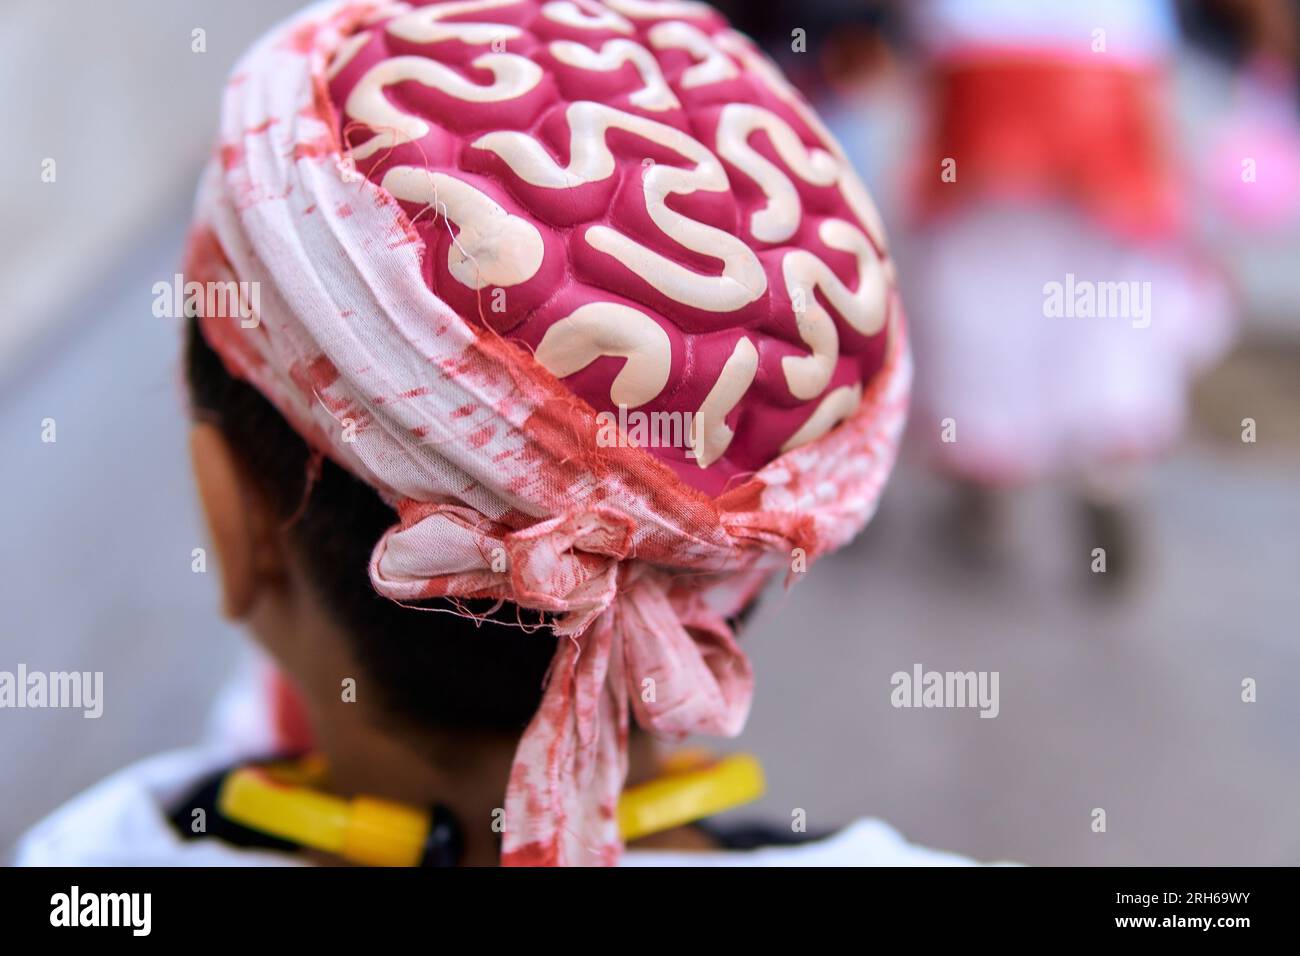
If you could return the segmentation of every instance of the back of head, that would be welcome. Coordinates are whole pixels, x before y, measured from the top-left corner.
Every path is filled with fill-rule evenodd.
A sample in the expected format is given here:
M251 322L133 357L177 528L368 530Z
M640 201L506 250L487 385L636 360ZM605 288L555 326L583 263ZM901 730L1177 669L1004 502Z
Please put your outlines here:
M191 330L189 376L196 409L214 416L292 531L312 581L395 713L417 726L524 729L506 797L506 862L614 862L620 850L614 804L625 776L628 719L659 734L738 733L747 713L753 679L730 624L775 572L792 572L847 541L868 521L893 460L910 378L901 317L880 219L840 148L779 70L707 5L687 0L483 0L467 3L318 5L260 43L235 70L225 96L220 147L200 191L187 265L190 280L258 290L252 322L226 313L201 314ZM490 614L490 622L408 608Z

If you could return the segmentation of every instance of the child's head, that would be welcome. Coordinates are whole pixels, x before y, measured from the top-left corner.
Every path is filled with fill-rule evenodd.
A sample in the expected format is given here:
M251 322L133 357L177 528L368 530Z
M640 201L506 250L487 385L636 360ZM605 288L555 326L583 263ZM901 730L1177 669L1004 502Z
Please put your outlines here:
M225 95L220 148L201 189L187 264L190 281L259 291L255 322L204 312L190 331L189 378L199 425L193 442L200 489L222 560L227 601L301 680L322 652L355 662L377 686L382 712L410 729L523 730L507 790L504 856L510 862L613 862L619 849L615 804L626 772L629 719L664 736L740 732L753 682L731 624L775 573L795 574L851 538L869 518L892 460L910 377L893 277L877 213L836 143L778 70L704 4L613 0L606 6L519 1L477 5L359 3L313 9L263 42L238 66ZM495 616L481 627L465 617L471 610Z

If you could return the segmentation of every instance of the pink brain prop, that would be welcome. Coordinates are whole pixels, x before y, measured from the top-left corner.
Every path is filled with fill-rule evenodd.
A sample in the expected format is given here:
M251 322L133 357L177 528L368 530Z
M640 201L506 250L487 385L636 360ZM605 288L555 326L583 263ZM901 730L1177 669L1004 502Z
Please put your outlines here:
M345 39L328 66L328 92L356 170L398 199L425 247L424 280L457 313L531 349L542 366L696 489L716 495L793 447L819 438L858 408L865 388L884 363L888 331L899 310L879 216L837 144L778 70L712 8L700 3L636 0L468 0L393 7Z

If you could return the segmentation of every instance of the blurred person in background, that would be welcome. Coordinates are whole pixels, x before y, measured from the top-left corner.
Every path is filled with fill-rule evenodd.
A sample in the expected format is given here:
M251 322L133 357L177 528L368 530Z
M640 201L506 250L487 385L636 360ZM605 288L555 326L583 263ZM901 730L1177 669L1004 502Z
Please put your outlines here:
M1232 338L1235 308L1229 282L1195 235L1206 210L1193 208L1206 185L1218 219L1255 233L1295 223L1300 189L1300 139L1296 128L1295 19L1289 0L1223 0L1176 5L1172 0L1090 0L1081 4L1024 0L921 0L911 3L822 1L798 13L753 12L747 22L823 109L898 232L903 288L919 362L910 434L915 447L957 490L943 530L956 555L980 564L1007 557L1011 515L1007 493L1049 479L1064 481L1078 494L1086 546L1105 549L1108 574L1089 577L1105 585L1125 582L1137 559L1131 511L1147 464L1171 448L1183 433L1193 376L1223 354ZM1180 41L1180 17L1190 36L1240 70L1232 113L1216 126L1206 161L1190 162L1175 133L1169 73ZM811 56L803 56L790 28L806 25ZM891 175L900 164L906 173L892 190ZM895 68L894 49L905 54L901 70Z
M1089 579L1108 585L1129 580L1138 554L1130 513L1147 464L1177 443L1185 425L1192 378L1226 350L1233 324L1233 302L1225 277L1197 247L1189 198L1194 169L1178 153L1167 79L1180 28L1170 0L1097 0L1087 3L1032 3L1013 0L928 0L909 7L911 36L925 68L927 128L912 169L915 202L905 290L920 360L913 435L929 460L957 485L956 512L946 527L961 555L983 562L1005 556L1006 492L1049 477L1070 483L1081 502L1083 540L1095 559L1101 547L1107 573ZM1294 112L1294 87L1284 81L1294 63L1293 24L1283 1L1221 4L1243 19L1252 48L1251 75L1273 78L1275 98ZM1260 170L1234 157L1229 172L1241 171L1241 193L1272 196L1291 172L1277 161ZM1236 157L1260 156L1248 133L1235 143Z

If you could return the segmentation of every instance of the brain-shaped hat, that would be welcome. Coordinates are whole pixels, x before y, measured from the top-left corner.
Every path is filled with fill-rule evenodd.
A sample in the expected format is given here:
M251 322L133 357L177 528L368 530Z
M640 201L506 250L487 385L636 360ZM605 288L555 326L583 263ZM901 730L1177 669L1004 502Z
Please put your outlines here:
M205 314L201 328L233 372L257 385L314 446L377 488L399 519L376 547L369 574L378 592L399 600L490 596L546 612L561 640L541 709L522 739L506 803L505 861L555 863L612 862L619 851L615 807L624 774L627 715L659 733L738 732L748 708L751 675L726 623L776 569L793 570L849 539L868 520L891 464L905 405L909 369L884 235L874 207L833 138L774 66L706 4L668 0L464 0L460 2L323 4L269 36L237 66L224 99L221 146L201 189L187 265L190 280L258 282L261 310L253 322Z

